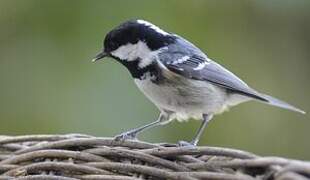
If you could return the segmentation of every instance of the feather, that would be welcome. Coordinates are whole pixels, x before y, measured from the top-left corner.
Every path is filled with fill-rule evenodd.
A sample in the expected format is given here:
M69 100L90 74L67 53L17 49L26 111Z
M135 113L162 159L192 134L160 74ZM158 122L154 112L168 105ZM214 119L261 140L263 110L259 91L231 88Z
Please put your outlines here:
M260 95L268 101L264 103L266 103L273 106L279 107L285 109L290 110L301 113L302 114L306 114L306 112L287 103L281 100L275 98L271 96L264 94L262 94Z
M174 46L173 44L169 46L169 50L166 55L164 50L160 56L160 60L163 65L169 70L173 72L186 78L203 81L206 81L218 86L222 87L226 89L230 92L242 95L262 102L270 105L294 111L301 113L305 113L305 112L283 101L277 99L268 95L262 94L253 89L231 72L222 66L211 60L197 48L193 45L187 41L179 37L179 42L185 46ZM180 50L179 47L186 47L186 50ZM172 55L171 57L171 52L176 52Z

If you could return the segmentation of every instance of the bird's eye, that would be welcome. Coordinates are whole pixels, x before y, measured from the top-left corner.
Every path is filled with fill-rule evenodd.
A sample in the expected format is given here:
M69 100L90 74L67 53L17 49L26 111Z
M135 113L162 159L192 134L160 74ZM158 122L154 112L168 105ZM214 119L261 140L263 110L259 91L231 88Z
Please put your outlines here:
M109 52L114 50L117 49L117 44L115 42L111 41L110 41L106 47L106 50Z

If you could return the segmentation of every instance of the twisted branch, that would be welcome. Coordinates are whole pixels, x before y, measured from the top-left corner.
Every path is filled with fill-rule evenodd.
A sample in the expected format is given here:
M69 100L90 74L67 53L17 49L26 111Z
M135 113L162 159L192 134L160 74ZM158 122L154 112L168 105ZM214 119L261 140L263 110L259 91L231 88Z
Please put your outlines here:
M71 180L82 179L137 180L135 179L183 179L187 180L204 179L293 179L310 179L310 162L294 160L277 157L261 157L252 153L234 149L215 147L200 147L194 148L184 147L168 144L154 144L138 141L116 141L111 138L100 138L86 135L76 134L70 134L68 135L39 135L17 136L0 136L0 179L18 179L22 180L49 179Z

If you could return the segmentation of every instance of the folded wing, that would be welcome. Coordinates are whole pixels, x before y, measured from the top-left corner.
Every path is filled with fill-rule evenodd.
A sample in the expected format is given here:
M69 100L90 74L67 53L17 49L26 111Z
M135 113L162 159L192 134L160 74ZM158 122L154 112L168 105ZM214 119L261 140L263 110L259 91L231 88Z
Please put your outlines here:
M215 62L210 60L205 57L194 54L190 55L181 55L175 54L173 59L161 59L164 66L169 70L184 77L191 79L198 80L206 81L218 86L225 88L229 91L249 97L271 105L291 110L302 113L305 112L285 102L275 98L268 95L262 94L258 92L251 88L245 83L235 75L220 65Z

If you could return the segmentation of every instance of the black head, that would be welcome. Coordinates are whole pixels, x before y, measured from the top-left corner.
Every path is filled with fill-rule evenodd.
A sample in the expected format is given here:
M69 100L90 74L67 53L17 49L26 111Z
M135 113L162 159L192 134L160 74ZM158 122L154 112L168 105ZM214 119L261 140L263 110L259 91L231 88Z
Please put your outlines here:
M171 41L171 35L152 24L146 21L142 20L131 20L126 22L125 22L115 28L106 35L104 42L104 46L105 52L110 52L115 50L120 46L128 44L128 43L135 44L139 41L144 41L148 46L151 50L156 50L164 46L168 45Z
M151 51L157 50L174 42L175 38L173 35L162 30L156 26L146 21L142 20L130 20L121 24L117 27L110 31L106 36L104 40L104 48L103 52L97 55L95 59L100 59L106 56L112 56L113 58L112 52L125 45L130 44L137 44L139 41L144 42Z

